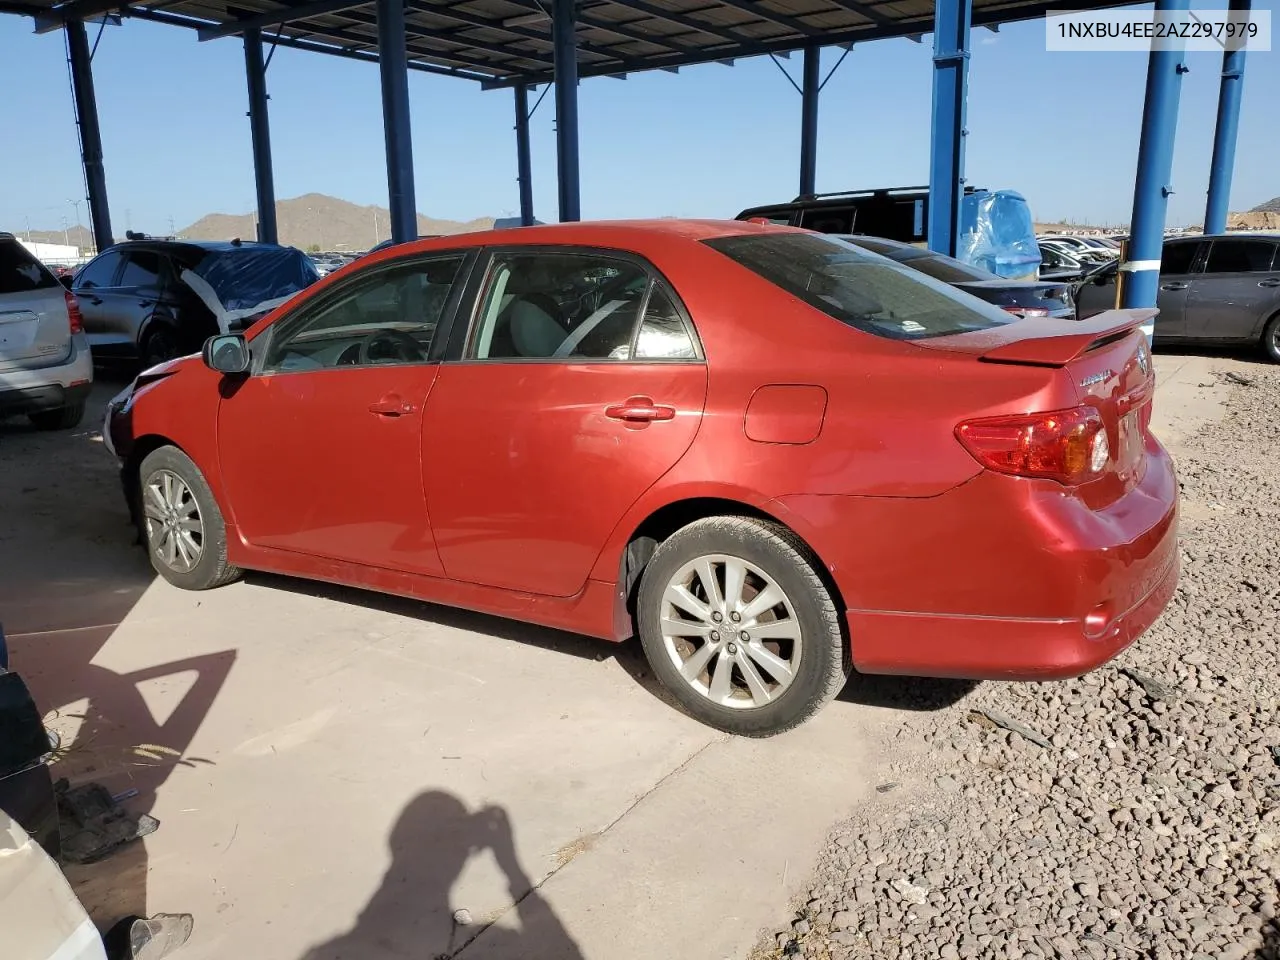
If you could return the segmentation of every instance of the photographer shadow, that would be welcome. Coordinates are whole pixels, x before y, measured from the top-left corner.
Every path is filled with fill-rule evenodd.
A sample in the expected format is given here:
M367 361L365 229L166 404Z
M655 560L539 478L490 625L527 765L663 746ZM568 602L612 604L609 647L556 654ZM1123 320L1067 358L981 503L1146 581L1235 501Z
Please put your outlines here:
M522 867L516 855L511 825L504 809L495 805L471 812L464 803L447 791L424 791L406 806L387 840L393 857L380 887L361 912L352 930L308 950L301 960L376 960L411 957L415 960L451 960L456 957L517 958L524 960L584 960L582 953ZM505 876L519 930L479 917L454 917L459 905L451 903L451 890L473 856L489 851Z

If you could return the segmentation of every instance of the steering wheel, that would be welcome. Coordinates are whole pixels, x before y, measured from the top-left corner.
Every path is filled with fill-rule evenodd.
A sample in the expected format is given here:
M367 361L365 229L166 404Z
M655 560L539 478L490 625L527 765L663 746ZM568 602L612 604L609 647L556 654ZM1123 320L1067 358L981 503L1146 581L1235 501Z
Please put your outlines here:
M387 362L418 362L426 359L421 346L413 337L403 331L394 329L380 329L369 334L359 344L358 362L361 366ZM380 351L375 354L375 346L381 343L390 346L389 353Z

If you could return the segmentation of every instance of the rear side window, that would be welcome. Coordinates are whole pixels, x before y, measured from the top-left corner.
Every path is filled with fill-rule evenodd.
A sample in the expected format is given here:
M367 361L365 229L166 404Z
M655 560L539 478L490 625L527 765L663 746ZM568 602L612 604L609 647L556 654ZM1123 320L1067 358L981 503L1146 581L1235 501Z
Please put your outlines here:
M1249 239L1220 240L1212 242L1205 269L1206 273L1264 272L1271 270L1276 248L1275 244L1265 240Z
M16 240L2 240L0 244L0 294L21 293L60 286L58 280Z
M832 237L798 233L714 238L703 242L790 294L843 323L867 333L892 339L913 340L998 327L1014 319L1003 311L947 285L887 259Z
M159 285L161 269L161 258L159 254L151 251L131 251L126 257L125 266L118 285L122 287L153 287Z

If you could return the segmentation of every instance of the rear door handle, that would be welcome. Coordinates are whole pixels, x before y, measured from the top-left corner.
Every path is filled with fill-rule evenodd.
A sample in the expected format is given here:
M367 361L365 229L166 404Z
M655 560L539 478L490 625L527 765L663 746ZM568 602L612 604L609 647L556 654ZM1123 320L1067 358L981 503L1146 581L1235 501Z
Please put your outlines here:
M641 422L668 421L674 419L676 411L673 407L655 404L651 398L643 396L632 396L621 404L611 405L605 409L605 417L628 422Z
M398 394L390 393L371 404L368 409L375 414L386 417L397 417L413 413L415 408L411 402L405 400Z
M1171 291L1176 291L1188 289L1189 284L1184 282L1169 282L1171 283L1162 284L1160 289Z
M1280 287L1280 279L1276 278L1269 278L1258 282L1258 286L1268 288Z

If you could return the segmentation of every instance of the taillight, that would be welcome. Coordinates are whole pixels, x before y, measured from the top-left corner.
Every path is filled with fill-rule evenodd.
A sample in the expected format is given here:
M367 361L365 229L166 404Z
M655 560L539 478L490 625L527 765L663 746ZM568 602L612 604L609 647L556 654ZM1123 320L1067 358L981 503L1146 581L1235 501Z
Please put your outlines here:
M83 319L77 299L70 291L64 291L64 295L69 321L70 333L73 334L84 333Z
M962 445L984 466L995 471L1017 476L1050 479L1066 484L1078 484L1095 478L1105 470L1110 454L1106 431L1101 415L1093 407L1078 407L1072 409L1022 415L975 419L962 422L955 432Z
M1050 316L1050 310L1043 308L1030 308L1013 305L1003 305L1002 309L1007 312L1024 317L1046 317Z

